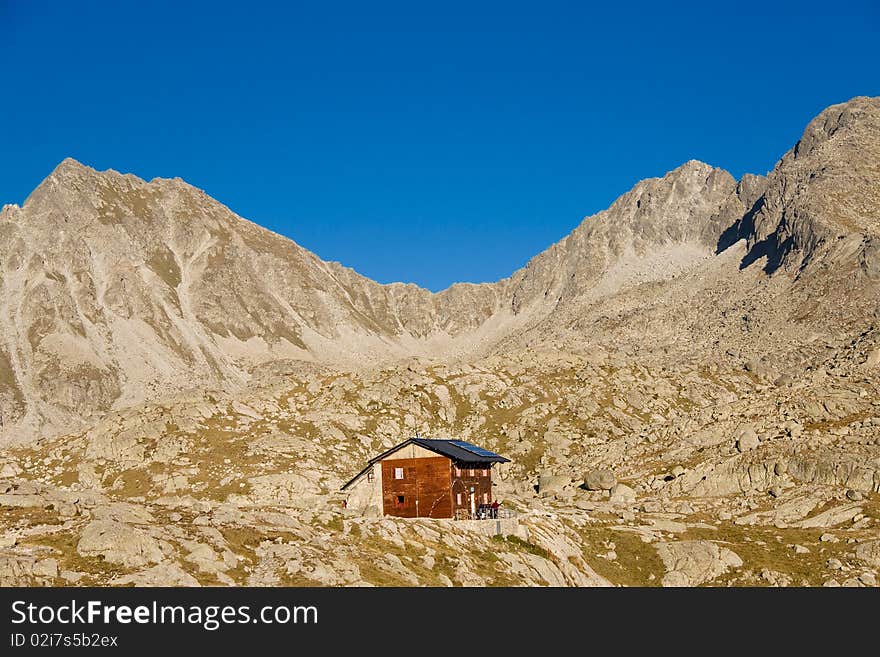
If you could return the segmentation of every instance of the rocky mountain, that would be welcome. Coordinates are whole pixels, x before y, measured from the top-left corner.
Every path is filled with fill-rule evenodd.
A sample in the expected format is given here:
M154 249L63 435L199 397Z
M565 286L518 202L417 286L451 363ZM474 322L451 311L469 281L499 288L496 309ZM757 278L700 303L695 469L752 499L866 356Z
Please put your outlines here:
M877 585L880 479L880 98L857 98L823 111L767 176L733 176L693 160L659 178L644 180L509 277L493 284L458 284L437 294L406 284L380 285L251 223L180 180L143 180L65 160L19 207L6 205L0 215L0 436L0 583L571 585L824 584ZM370 457L413 432L473 440L512 458L499 475L499 494L520 517L512 534L493 538L457 522L376 519L339 505L338 487Z
M880 146L880 104L876 99L858 98L847 103L830 107L810 122L800 140L780 161L768 178L766 190L742 225L751 250L768 256L766 267L769 272L782 264L790 269L808 269L822 258L825 266L858 264L869 279L876 280L879 266L877 241L880 228L880 189L878 185L878 150Z
M49 432L113 407L123 407L176 390L204 385L227 386L246 382L251 366L273 359L358 358L403 349L392 338L423 335L438 328L436 306L480 306L483 293L469 285L450 291L440 301L413 285L380 286L336 264L327 263L288 240L246 221L181 180L142 180L110 171L100 173L67 159L29 196L21 209L7 205L0 220L4 325L0 361L3 365L1 398L4 434L36 431L45 424ZM443 329L456 333L469 328L480 319L444 313Z
M693 161L657 180L642 181L605 212L587 219L569 237L547 250L510 278L491 285L458 284L436 295L410 284L379 285L335 263L327 263L292 242L244 220L198 190L177 179L146 181L111 171L100 173L67 159L34 191L21 208L6 205L2 217L4 339L0 353L5 373L1 398L4 434L56 430L83 417L206 383L218 386L243 384L254 366L280 358L360 363L409 354L473 353L486 350L499 339L551 311L560 301L589 293L601 276L622 259L652 254L657 261L671 253L660 276L712 252L720 234L739 209L735 181L726 173Z

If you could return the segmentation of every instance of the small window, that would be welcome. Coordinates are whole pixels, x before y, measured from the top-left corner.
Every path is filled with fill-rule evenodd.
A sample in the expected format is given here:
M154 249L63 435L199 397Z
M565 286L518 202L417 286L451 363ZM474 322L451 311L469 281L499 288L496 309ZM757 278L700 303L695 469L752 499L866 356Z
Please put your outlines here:
M461 493L457 493L456 500L457 505L461 505L462 503L462 495Z
M488 494L483 492L482 499L483 504L488 504Z
M457 466L456 465L454 469L455 475L455 476L460 477L461 475L461 469Z
M403 479L404 477L404 468L395 468L394 471L394 478L397 479Z
M397 507L403 507L405 504L405 496L399 494L396 498L396 503Z
M482 473L484 477L488 477L489 475L489 469L483 469Z
M374 472L371 468L367 473L367 482L371 482L370 483L374 481Z

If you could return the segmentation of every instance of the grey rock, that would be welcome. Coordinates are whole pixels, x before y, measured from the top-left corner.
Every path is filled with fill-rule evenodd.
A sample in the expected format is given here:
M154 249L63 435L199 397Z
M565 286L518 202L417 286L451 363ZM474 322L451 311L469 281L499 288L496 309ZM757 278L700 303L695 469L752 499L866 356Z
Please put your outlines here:
M801 528L821 528L832 527L840 524L849 521L861 512L862 508L852 504L833 507L814 516L791 524L791 526Z
M141 566L162 561L164 557L159 543L142 530L126 524L110 520L93 520L85 527L77 544L77 552L83 556L101 556L108 562L131 567Z
M563 492L561 491L571 484L571 477L556 475L549 473L543 473L539 476L538 489L539 493L543 495L550 495Z
M37 562L33 568L33 574L38 577L54 579L58 576L58 561L53 558L48 558Z
M611 488L610 501L616 503L633 503L636 499L636 492L630 487L622 483L618 483Z
M880 568L880 540L872 540L870 541L866 541L858 545L855 550L855 556L862 561L877 568Z
M610 470L594 469L586 472L584 476L584 486L589 490L597 491L606 490L611 490L617 482L615 475Z
M110 583L117 586L133 585L144 587L200 587L198 580L181 568L179 564L172 563L170 564L160 564L144 570L114 578Z
M657 544L657 549L667 571L662 580L663 587L684 586L696 586L716 578L732 568L739 568L744 564L737 554L710 541L698 540L694 541L662 542Z
M744 426L739 429L736 436L736 447L740 452L744 452L752 450L758 447L760 443L759 437L753 427L749 426Z

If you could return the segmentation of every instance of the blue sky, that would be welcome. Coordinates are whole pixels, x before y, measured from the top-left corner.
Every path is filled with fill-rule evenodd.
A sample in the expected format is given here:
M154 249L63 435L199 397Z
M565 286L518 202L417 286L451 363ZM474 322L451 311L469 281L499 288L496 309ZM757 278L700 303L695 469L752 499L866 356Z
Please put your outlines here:
M643 178L660 175L693 157L727 169L739 178L744 172L766 173L799 136L807 122L826 106L859 95L880 95L880 10L876 2L609 3L599 9L583 2L303 3L52 2L0 0L0 202L20 202L67 155L99 169L112 168L147 178L181 176L244 216L291 238L326 259L336 260L382 282L408 281L439 291L454 281L487 281L503 278Z

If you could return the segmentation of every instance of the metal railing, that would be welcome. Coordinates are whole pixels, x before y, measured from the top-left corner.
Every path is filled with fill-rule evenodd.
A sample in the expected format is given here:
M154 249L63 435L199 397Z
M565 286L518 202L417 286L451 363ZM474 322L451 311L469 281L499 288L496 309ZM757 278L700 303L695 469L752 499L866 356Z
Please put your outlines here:
M509 509L498 509L494 511L490 508L485 509L478 509L474 514L468 509L456 509L454 513L454 520L492 520L509 519L517 517L516 511Z

